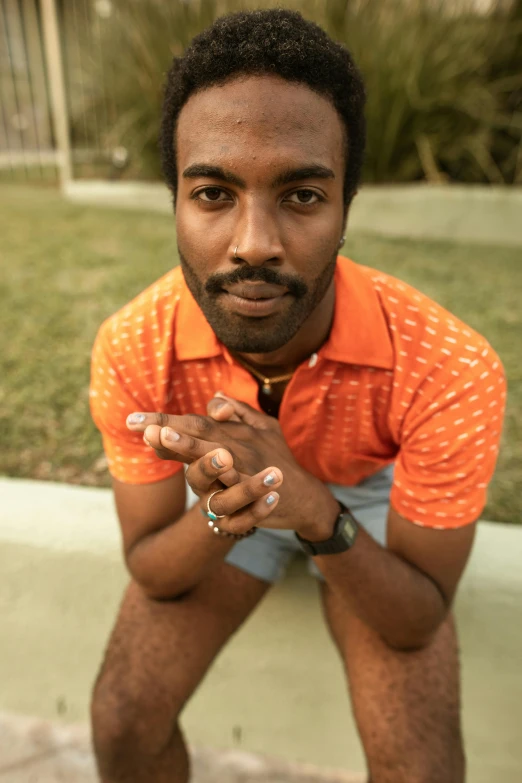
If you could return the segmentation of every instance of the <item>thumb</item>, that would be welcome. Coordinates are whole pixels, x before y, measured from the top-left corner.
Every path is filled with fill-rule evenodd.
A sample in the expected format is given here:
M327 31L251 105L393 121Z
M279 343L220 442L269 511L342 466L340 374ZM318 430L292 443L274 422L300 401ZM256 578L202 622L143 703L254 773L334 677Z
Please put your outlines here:
M271 428L274 420L273 418L255 409L246 403L227 396L219 390L209 404L218 407L224 400L227 405L223 405L223 409L227 409L231 406L235 414L235 418L229 420L241 421L246 424L254 428L261 429L267 429Z
M216 421L223 422L233 421L234 422L241 422L240 416L238 416L232 403L225 399L218 397L219 391L207 404L207 415Z

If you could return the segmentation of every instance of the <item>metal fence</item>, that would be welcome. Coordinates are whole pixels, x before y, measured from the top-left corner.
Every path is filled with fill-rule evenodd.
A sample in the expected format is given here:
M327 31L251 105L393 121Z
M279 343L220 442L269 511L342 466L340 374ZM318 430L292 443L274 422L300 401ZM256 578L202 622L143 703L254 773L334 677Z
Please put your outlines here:
M56 170L60 171L62 183L81 178L117 179L124 174L128 179L154 178L157 154L157 122L159 118L162 81L173 55L221 9L227 11L227 2L220 0L81 0L0 0L0 179L28 180L56 178Z
M75 179L154 179L160 176L157 143L163 78L174 54L179 54L195 34L209 24L216 16L232 8L276 5L301 6L300 0L158 0L0 0L0 181L55 179L58 171L62 184ZM432 0L450 15L467 6L484 15L493 8L509 10L514 0ZM307 7L316 9L318 17L336 0L307 0ZM403 0L414 8L417 2L430 4L431 0ZM349 0L338 0L339 10L349 6ZM358 6L364 0L352 0Z
M116 170L120 168L124 152L107 144L107 132L114 120L116 109L111 96L109 74L103 74L102 24L113 12L112 0L0 0L0 180L22 180L55 179L58 171L63 181L86 172L96 174L96 167L101 161L106 166L112 159ZM103 76L103 89L94 84L94 74Z
M56 167L57 157L53 129L40 8L37 0L0 0L0 171L36 176L42 175L45 167Z

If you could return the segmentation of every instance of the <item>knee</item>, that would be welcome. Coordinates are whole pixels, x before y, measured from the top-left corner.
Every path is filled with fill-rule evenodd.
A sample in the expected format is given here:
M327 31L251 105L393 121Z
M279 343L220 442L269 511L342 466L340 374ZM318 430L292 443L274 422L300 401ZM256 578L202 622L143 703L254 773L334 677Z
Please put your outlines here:
M436 630L429 632L405 636L398 633L393 637L381 637L382 641L391 652L398 653L415 653L427 649L431 645L435 638Z
M128 763L133 760L160 756L168 747L176 733L178 712L172 703L167 703L164 692L155 688L141 690L125 682L116 682L109 677L101 677L94 686L91 702L91 720L93 744L98 762L112 766L124 760Z

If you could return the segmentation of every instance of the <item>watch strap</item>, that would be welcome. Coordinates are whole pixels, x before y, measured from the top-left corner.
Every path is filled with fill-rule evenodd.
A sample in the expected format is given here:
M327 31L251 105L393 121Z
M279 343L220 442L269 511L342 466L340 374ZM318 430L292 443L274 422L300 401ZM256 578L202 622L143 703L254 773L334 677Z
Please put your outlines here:
M309 541L303 538L296 532L295 534L303 550L308 554L312 556L320 555L335 554L345 551L353 546L357 534L358 524L348 508L338 500L340 508L340 512L336 520L332 536L324 541Z

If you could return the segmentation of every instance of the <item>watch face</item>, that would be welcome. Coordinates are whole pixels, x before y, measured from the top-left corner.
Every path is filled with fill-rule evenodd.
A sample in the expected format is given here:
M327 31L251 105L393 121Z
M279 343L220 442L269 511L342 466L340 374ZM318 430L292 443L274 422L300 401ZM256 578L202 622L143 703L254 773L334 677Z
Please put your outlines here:
M346 515L343 520L342 528L343 532L343 536L349 540L353 539L357 531L356 526L350 516Z

